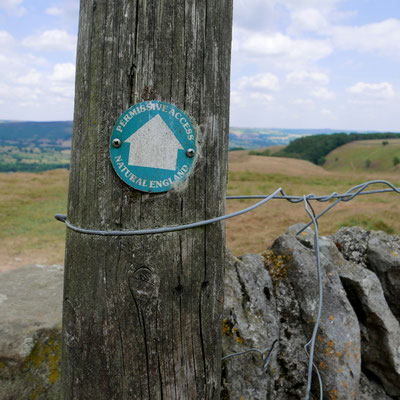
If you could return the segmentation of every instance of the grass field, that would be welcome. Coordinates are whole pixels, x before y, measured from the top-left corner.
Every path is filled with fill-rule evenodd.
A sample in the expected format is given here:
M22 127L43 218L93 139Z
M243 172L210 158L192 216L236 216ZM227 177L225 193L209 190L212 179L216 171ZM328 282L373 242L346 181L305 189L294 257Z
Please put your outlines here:
M0 271L31 263L51 264L63 262L65 233L65 226L54 220L53 214L66 212L68 171L64 170L54 170L38 174L24 173L0 174ZM247 151L236 151L229 154L229 171L228 193L232 195L247 194L268 194L281 186L288 194L299 195L311 193L319 195L327 194L334 191L343 192L353 186L365 181L379 178L389 180L400 187L400 176L398 170L375 173L372 169L349 172L337 172L329 171L302 160L255 156L249 156ZM308 220L302 204L293 205L283 200L274 200L249 214L227 221L227 246L237 255L249 252L260 252L266 249L276 237L285 232L290 225ZM320 220L321 234L326 235L334 232L342 225L359 225L367 229L382 230L392 233L400 233L400 196L394 193L361 197L338 206ZM228 202L227 208L229 212L243 208L255 202L245 200ZM316 210L322 210L327 204L317 204Z
M354 186L363 182L375 179L386 179L400 186L400 175L394 171L376 173L372 171L355 172L351 173L328 171L307 161L272 157L250 156L245 152L235 152L230 155L228 193L233 195L246 194L269 194L279 187L283 188L287 194L296 195L302 195L312 193L319 195L329 194L334 191L343 192ZM260 252L270 245L275 238L285 232L288 227L298 222L304 222L308 220L303 204L292 204L283 200L275 200L249 214L227 221L227 245L237 256L246 252ZM320 219L320 230L322 235L328 235L333 233L342 226L361 226L367 229L378 230L383 230L389 233L400 233L400 195L394 194L377 195L360 197L348 203L342 203ZM252 201L230 201L227 206L229 212L251 205ZM316 211L321 211L328 205L316 203Z
M379 172L390 171L400 173L400 164L393 166L393 158L397 156L400 162L400 139L389 139L384 141L380 140L371 140L351 142L332 151L326 158L327 160L324 166L327 170L345 172ZM384 142L388 143L385 145L381 144Z
M41 174L25 173L0 173L0 260L0 271L21 265L33 263L46 264L62 263L64 254L65 227L61 224L56 222L52 216L56 213L62 213L66 211L67 188L68 174L67 170L52 170Z
M54 169L55 168L65 168L69 163L71 150L67 147L57 146L41 146L41 147L33 145L29 146L19 146L16 144L9 144L5 145L0 143L0 172L19 171L24 171L37 172Z

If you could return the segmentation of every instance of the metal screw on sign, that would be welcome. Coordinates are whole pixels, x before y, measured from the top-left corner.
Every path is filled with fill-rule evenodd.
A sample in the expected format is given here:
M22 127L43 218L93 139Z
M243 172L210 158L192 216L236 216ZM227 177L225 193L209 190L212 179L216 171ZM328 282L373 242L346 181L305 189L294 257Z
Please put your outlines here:
M112 142L113 147L118 148L122 145L120 144L122 144L120 139L114 139Z
M189 158L193 158L195 154L195 150L190 148L190 150L189 148L186 152L186 156Z

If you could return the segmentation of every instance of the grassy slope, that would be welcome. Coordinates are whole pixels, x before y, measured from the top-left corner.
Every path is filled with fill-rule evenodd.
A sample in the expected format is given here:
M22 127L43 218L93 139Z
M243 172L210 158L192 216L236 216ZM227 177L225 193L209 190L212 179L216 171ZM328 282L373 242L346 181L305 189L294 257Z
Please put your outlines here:
M0 271L28 263L41 263L45 264L62 263L64 254L65 226L52 218L55 213L65 213L66 207L68 172L64 170L55 170L39 174L22 173L8 174L0 174ZM249 156L246 151L236 151L229 154L229 172L228 194L268 194L282 186L288 194L301 195L310 193L327 194L333 191L341 192L364 181L377 178L368 171L349 173L343 172L333 173L306 161L300 160L269 157ZM274 200L263 207L243 216L227 221L227 245L238 255L248 252L261 252L279 235L283 233L290 225L307 220L303 204L294 205L282 200ZM338 206L320 220L321 234L331 234L344 224L351 225L361 225L368 229L381 229L393 233L400 233L400 202L397 194L384 194L367 197L361 197L349 203L345 203ZM238 210L255 202L253 201L228 201L227 211ZM379 173L379 178L390 180L400 186L399 174L394 172ZM322 210L327 204L317 205L317 210Z
M400 165L394 168L392 160L396 156L400 159L400 139L390 139L388 145L382 146L382 140L378 140L358 141L347 144L338 148L333 151L326 157L327 161L323 167L331 171L350 172L383 172L385 171L400 172ZM366 165L366 160L370 160L371 164L368 169Z
M259 194L270 193L279 187L283 187L287 194L300 195L311 193L319 195L328 194L334 191L343 192L353 186L366 181L379 178L390 180L400 187L400 177L398 173L386 172L372 175L369 171L349 173L343 172L336 173L325 170L307 161L281 158L253 156L248 156L247 152L232 152L230 156L229 166L230 170L228 188L228 194ZM227 221L227 245L238 255L248 252L262 252L279 235L283 233L290 225L308 220L302 204L292 204L282 200L273 201L249 214ZM367 229L384 230L390 233L400 233L400 198L395 193L360 197L348 203L344 203L337 206L320 220L320 230L323 235L331 234L344 225L359 225ZM226 205L229 212L240 209L255 202L247 201L231 201ZM317 212L322 210L328 205L316 203Z
M23 264L36 263L50 264L57 263L62 263L64 254L65 227L54 220L53 215L57 213L65 213L66 207L68 172L64 170L54 170L39 174L25 173L8 174L4 173L0 174L0 260L0 270Z

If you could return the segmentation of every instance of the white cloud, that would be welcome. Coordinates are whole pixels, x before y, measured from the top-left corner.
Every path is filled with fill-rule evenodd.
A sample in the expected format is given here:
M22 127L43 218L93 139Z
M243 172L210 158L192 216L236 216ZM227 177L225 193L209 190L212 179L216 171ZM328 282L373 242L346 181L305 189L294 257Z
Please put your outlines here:
M240 104L242 100L242 98L239 92L234 90L233 89L230 93L230 98L231 104Z
M255 93L251 93L249 97L254 100L264 102L272 102L274 99L274 97L268 94L264 93L254 92Z
M327 74L320 72L310 72L303 70L297 70L299 71L294 71L287 74L286 78L289 83L300 85L309 85L313 84L326 85L329 83L329 77Z
M263 74L259 74L252 76L244 76L239 80L238 87L243 90L260 91L275 91L279 90L279 79L274 75L270 73L265 73Z
M75 65L71 63L64 63L62 64L57 64L54 66L53 73L50 77L51 81L66 82L73 82L75 78Z
M332 111L327 109L323 109L320 111L323 116L329 117L333 117L334 115Z
M1 31L0 36L0 48L3 52L0 56L0 99L3 103L1 110L3 118L27 119L46 119L45 115L49 115L49 120L58 118L65 119L66 117L61 118L61 113L69 112L72 117L75 67L72 63L56 64L52 67L49 61L23 52L16 41L13 46L3 47L1 41L9 42L11 36ZM25 117L21 117L20 108L30 108Z
M252 102L256 101L259 103L270 103L275 100L272 94L278 92L280 88L278 77L271 73L267 72L250 76L244 76L232 83L231 100L233 106L247 107Z
M240 30L236 30L235 35L235 50L252 57L268 57L270 61L276 64L291 68L295 62L298 65L303 65L310 62L314 62L326 57L332 53L332 48L328 41L323 40L305 39L293 39L289 36L283 34L279 32L268 34L260 33L250 34L246 31Z
M273 27L274 24L277 19L274 8L276 1L274 0L252 0L250 5L248 0L234 0L234 24L239 27L245 28L249 30L268 30Z
M49 89L52 93L57 94L61 102L62 98L73 99L74 95L75 68L75 67L72 63L64 63L62 64L55 64L53 68L53 72L50 76L50 83Z
M22 101L31 102L36 102L39 98L42 92L39 88L34 88L27 86L18 86L12 85L5 83L0 83L0 95L2 99L8 102Z
M57 17L66 18L64 19L76 21L78 17L79 11L79 0L66 0L61 2L60 1L57 5L53 5L45 10L46 14Z
M334 9L337 3L344 0L322 0L324 1L318 0L278 0L281 4L293 10L297 10L308 9L312 8L321 10L323 12L328 12Z
M293 101L293 104L303 106L314 106L314 102L310 99L298 98Z
M59 95L59 97L64 98L71 99L71 101L74 97L74 87L70 85L56 85L50 87L50 91L55 94Z
M13 37L9 32L5 31L0 31L0 51L4 53L4 49L13 46L15 41Z
M64 10L62 8L54 6L54 7L47 8L46 11L45 9L46 14L54 16L62 16L64 14Z
M0 0L0 9L5 9L9 14L17 16L21 16L25 14L26 13L26 9L22 6L23 0Z
M37 85L41 82L42 74L36 70L32 69L34 70L32 70L16 79L16 83L23 85Z
M23 40L22 44L27 47L31 48L35 50L54 51L75 51L77 38L63 30L49 30L41 33L41 34L29 36Z
M311 93L314 97L319 98L326 100L334 99L335 98L335 94L331 91L324 87L320 87L322 88L318 88L312 91L312 93Z
M371 99L390 99L395 96L395 92L392 85L390 83L386 82L372 84L370 83L359 82L354 85L348 88L347 91L352 94L362 98L366 100Z
M337 47L348 50L354 50L366 52L377 52L390 55L395 54L397 57L400 50L400 19L396 19L392 18L376 23L369 24L361 26L338 26L333 28L332 33L333 42Z
M291 16L292 18L291 32L315 31L316 32L322 31L330 25L324 16L318 9L314 8L307 8L293 12Z

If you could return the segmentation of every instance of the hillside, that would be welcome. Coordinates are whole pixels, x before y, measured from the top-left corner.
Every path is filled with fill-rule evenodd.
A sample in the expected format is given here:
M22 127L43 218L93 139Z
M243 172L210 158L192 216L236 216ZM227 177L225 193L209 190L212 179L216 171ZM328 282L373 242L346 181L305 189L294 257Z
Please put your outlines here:
M69 162L73 125L73 121L35 122L0 121L0 172L40 172L48 170L69 167ZM362 140L367 133L350 133L346 132L338 134L329 129L296 129L242 128L231 127L229 134L229 149L233 150L244 149L255 149L254 152L260 152L262 148L268 147L268 151L258 155L268 155L274 153L278 156L303 159L321 165L325 162L325 156L333 149L352 140ZM373 135L384 138L396 135L374 133Z
M400 177L397 171L388 171L380 172L378 176L371 171L337 172L329 171L308 161L286 158L251 156L246 151L229 153L229 169L228 194L232 195L255 194L269 194L279 187L283 188L288 195L300 195L312 193L318 195L326 195L335 191L341 193L358 184L378 178L388 180L400 187ZM285 200L274 200L266 205L248 214L227 221L227 246L237 255L249 252L262 252L272 241L276 237L282 234L291 225L309 220L304 208L304 204L291 204ZM400 233L400 207L399 194L378 194L369 196L362 196L347 203L340 204L320 219L320 234L329 236L342 226L360 226L368 230L382 230L388 233ZM232 212L255 203L255 200L229 200L227 204L227 211ZM313 203L317 213L323 210L328 204L325 203Z
M63 143L67 146L71 139L73 123L72 121L36 122L22 121L0 121L0 143L10 143L22 145L41 144L45 145L50 143L59 145ZM255 148L278 145L285 145L294 140L303 136L332 134L337 131L329 129L307 129L255 128L243 128L231 127L229 137L229 148L241 147L246 148Z
M317 176L326 176L331 174L320 167L308 161L297 159L289 159L274 157L264 157L249 155L249 151L237 151L229 153L229 171L234 172L243 171L241 172L268 174L273 174L291 176L308 176L312 175Z
M389 139L400 139L400 133L385 132L387 133L337 133L329 135L318 135L303 137L293 141L281 151L274 154L275 156L297 158L307 160L319 165L323 165L326 160L326 156L335 149L345 144L356 141L375 140L387 141Z
M46 122L20 122L0 121L0 172L40 172L48 170L69 167L70 151L72 132L72 121Z
M381 172L385 171L400 172L400 139L389 139L384 141L378 140L359 141L346 144L336 149L327 155L324 168L330 171L351 172ZM398 160L398 164L394 165L396 162L396 156Z
M0 124L0 144L2 143L23 145L27 146L35 144L44 146L49 144L54 145L60 145L69 146L72 135L72 121L40 122L16 122L2 121Z

